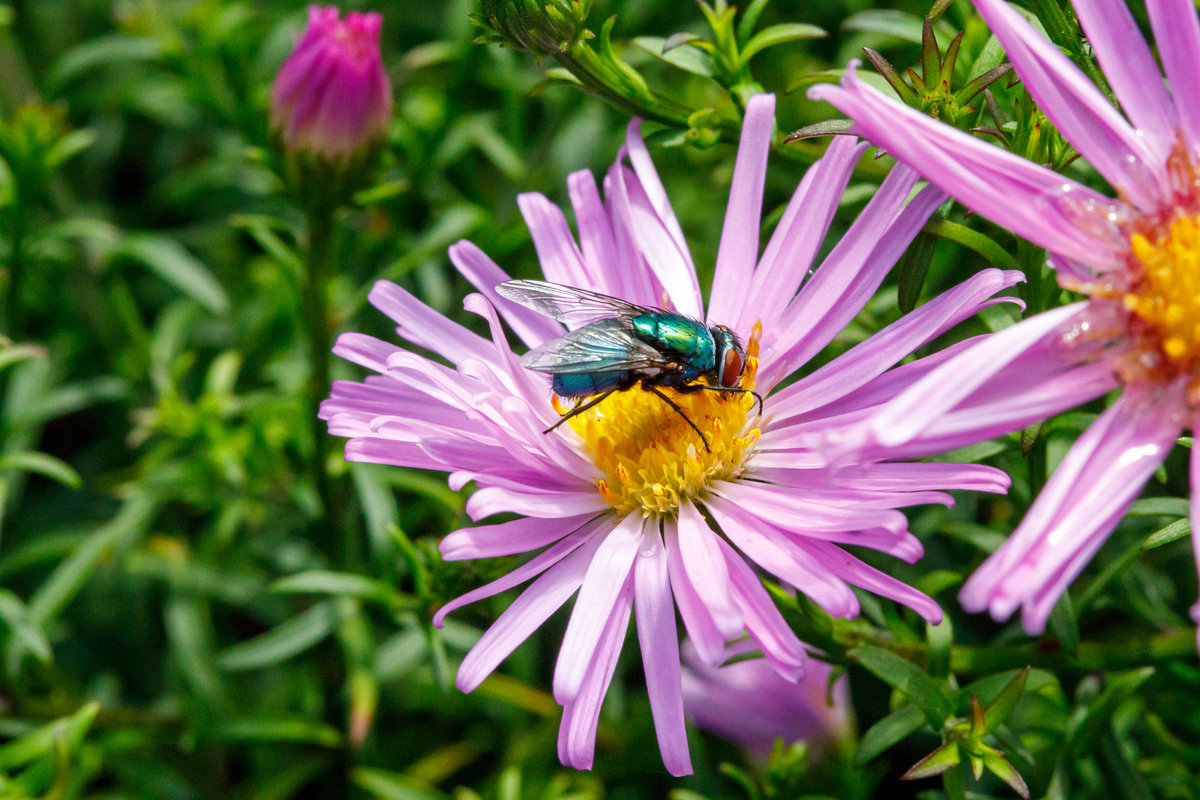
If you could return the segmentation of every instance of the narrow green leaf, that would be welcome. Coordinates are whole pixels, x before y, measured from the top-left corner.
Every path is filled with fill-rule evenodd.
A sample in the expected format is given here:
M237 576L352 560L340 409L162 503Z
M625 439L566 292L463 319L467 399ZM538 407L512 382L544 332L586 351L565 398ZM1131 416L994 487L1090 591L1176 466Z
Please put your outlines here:
M747 62L756 54L766 49L783 43L806 39L824 38L828 34L822 29L813 25L797 23L786 23L771 26L754 35L745 46L741 54L742 63Z
M34 451L19 451L0 456L0 469L15 469L41 475L72 489L79 489L83 483L78 473L72 467L61 460L48 454Z
M1057 636L1064 652L1073 656L1078 650L1080 638L1078 624L1073 604L1069 592L1064 592L1054 606L1049 619L1050 630Z
M1018 672L989 705L984 709L985 723L985 734L992 733L1009 718L1024 692L1030 668L1026 667Z
M713 78L716 74L716 68L711 55L701 49L686 45L670 47L671 40L652 36L641 36L633 38L632 43L649 54L681 70L707 78Z
M362 575L319 570L312 570L281 578L271 585L271 591L279 593L345 595L387 603L396 601L400 596L394 589L370 578Z
M308 743L330 748L341 747L343 742L342 734L330 725L301 718L268 718L245 718L224 720L216 725L209 733L212 738L221 741L248 742L291 742Z
M907 12L888 9L870 9L853 14L842 23L843 30L880 33L894 37L900 41L920 45L924 24L924 18ZM933 25L936 41L941 48L947 47L954 34L949 26L942 24Z
M1190 513L1190 504L1187 498L1160 497L1140 499L1134 502L1126 513L1130 516L1155 516L1188 517Z
M920 233L905 251L898 267L898 308L903 313L908 313L916 307L931 263L937 240L932 234Z
M1148 551L1165 545L1191 534L1190 521L1187 517L1176 520L1151 534L1141 546L1141 551Z
M217 657L218 665L226 671L243 671L263 668L281 663L316 645L332 632L336 623L336 615L330 601L323 601L297 616L254 638L231 646Z
M0 747L0 772L7 771L50 753L56 740L65 740L72 748L77 747L91 726L100 710L99 703L91 702L84 705L70 717L59 719L38 728Z
M358 767L351 772L351 780L358 788L381 800L447 800L446 796L435 788L415 779L402 774L369 767Z
M927 86L935 87L940 79L940 54L934 33L932 21L925 16L922 20L921 47L921 57L922 79Z
M1003 248L992 239L964 225L946 220L931 219L923 228L924 232L953 241L981 255L997 268L1007 270L1019 270L1019 266L1015 259Z
M112 254L112 258L122 257L141 263L188 296L215 313L222 314L228 310L229 302L224 289L204 264L174 240L164 236L152 234L128 234Z
M953 703L943 692L938 683L913 663L885 649L872 646L864 646L851 651L848 655L870 672L911 699L921 709L929 723L936 729L940 729L946 720L954 716Z
M987 769L1006 783L1024 799L1029 800L1030 792L1024 780L1014 767L999 754L988 753L983 756L983 762Z
M862 737L854 757L854 763L859 766L863 766L871 762L880 754L918 730L926 723L925 717L919 708L913 703L907 703L870 727Z
M15 642L20 643L24 651L31 653L42 663L50 662L53 654L48 640L43 632L32 620L28 611L17 595L6 589L0 589L0 619L9 630Z
M923 758L910 768L901 776L899 780L912 780L936 776L959 764L961 758L958 742L951 741L939 747Z

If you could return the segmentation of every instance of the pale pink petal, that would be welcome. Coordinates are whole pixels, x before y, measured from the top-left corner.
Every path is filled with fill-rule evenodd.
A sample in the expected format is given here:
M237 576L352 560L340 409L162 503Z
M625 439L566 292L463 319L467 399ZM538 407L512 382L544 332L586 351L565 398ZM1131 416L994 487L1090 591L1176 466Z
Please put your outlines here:
M577 247L563 212L540 193L526 193L518 196L518 204L534 243L542 273L548 281L575 286L585 286L586 274L581 253Z
M591 559L602 540L602 536L592 535L576 549L551 566L510 604L465 656L457 674L456 685L462 692L472 692L502 662L574 594L581 584ZM449 604L439 611L434 623L438 626L453 604Z
M504 315L505 320L527 346L534 347L548 339L562 335L565 331L560 324L536 312L500 296L494 289L497 284L509 280L509 276L472 242L461 240L450 247L449 254L451 261L461 274L497 309Z
M704 603L718 629L726 639L736 638L743 630L743 620L730 595L727 571L718 551L715 535L694 505L689 500L679 507L677 519L680 551L683 565L693 586L702 587Z
M899 444L917 436L955 407L1005 366L1022 357L1026 350L1070 324L1087 306L1086 301L1059 308L1037 315L983 339L973 347L943 364L885 406L873 419L872 430L875 437L882 444Z
M705 504L707 508L731 542L765 570L792 585L800 588L833 617L856 617L860 610L858 600L846 584L822 570L794 546L792 541L739 505L714 497Z
M675 610L668 573L666 552L662 538L656 526L648 525L644 528L640 553L635 562L633 575L637 629L646 678L646 686L660 750L667 770L674 776L691 774L692 770L688 749L683 707L678 639L675 618Z
M662 523L667 554L669 575L676 603L688 635L695 645L701 658L708 664L719 664L723 658L726 637L718 628L706 603L702 588L694 585L683 563L678 527L675 520L665 518Z
M927 302L790 387L788 400L784 404L788 416L797 415L825 405L851 393L942 333L986 307L998 302L1019 302L1012 298L992 298L995 293L1024 280L1023 274L1015 271L984 270L965 282Z
M498 579L462 595L449 602L437 611L432 619L435 627L441 627L444 619L451 612L466 605L495 595L512 588L540 574L563 559L582 545L594 538L597 547L604 536L598 535L612 522L597 520L562 539L529 561Z
M941 609L931 598L895 578L866 564L836 545L812 539L796 541L798 546L835 576L881 596L887 597L911 608L927 621L933 624L939 624L943 617Z
M772 235L751 281L746 302L732 309L728 318L710 311L710 321L726 324L738 331L749 331L757 321L761 321L765 331L779 326L779 316L795 295L812 266L855 167L867 145L849 137L835 137L823 157L808 169L792 197L779 224ZM713 302L720 300L714 293Z
M1027 90L1045 114L1089 163L1138 207L1150 211L1163 199L1156 190L1156 183L1162 185L1163 163L1149 143L1143 140L1098 89L1066 55L1003 0L976 0L975 5L1003 46ZM1161 78L1153 68L1151 63L1117 75L1125 93L1161 91ZM1102 41L1110 46L1112 59L1137 58L1141 39L1134 28L1136 43L1111 44L1106 36ZM1157 88L1129 85L1133 77L1145 70L1153 73ZM1097 9L1098 14L1110 11L1106 8Z
M644 256L671 298L673 305L682 313L697 319L704 319L703 307L694 265L684 235L640 133L641 119L633 119L627 127L626 148L637 181L628 186L628 198L635 213L634 229L637 240L643 247ZM640 213L645 209L651 210L652 217Z
M567 181L568 193L575 215L584 267L584 272L578 275L571 275L561 282L580 287L588 287L611 296L623 296L618 284L611 277L625 271L626 265L621 262L609 215L597 188L594 175L588 170L580 170L569 175Z
M406 340L437 353L454 364L467 357L482 357L491 351L487 341L437 312L397 285L387 281L378 281L373 287L369 295L370 303L397 322L397 333Z
M591 562L564 635L553 678L553 693L556 701L563 705L576 699L591 662L591 654L597 647L606 622L611 617L621 587L626 584L640 545L644 521L640 516L631 514L624 517L606 537Z
M1185 423L1182 385L1168 386L1127 386L1121 398L1079 438L1040 493L1021 525L965 584L959 598L968 611L988 610L998 619L1006 618L1018 607L1024 605L1023 625L1031 632L1040 632L1058 595L1083 567L1087 557L1095 552L1169 450Z
M521 518L498 524L459 529L450 533L441 540L439 547L442 558L448 561L506 556L538 549L554 542L584 525L592 517L584 516L545 519L532 517Z
M839 86L823 85L809 89L810 98L828 101L855 121L855 130L905 163L919 165L924 176L968 207L1040 246L1096 268L1122 266L1126 244L1118 235L1100 242L1093 231L1079 227L1081 209L1096 208L1099 216L1120 204L1052 171L953 128L899 102L864 84L849 70Z
M620 586L615 602L599 636L594 650L587 654L587 672L574 699L564 705L563 716L560 726L558 745L559 756L562 763L581 769L592 769L597 725L602 702L612 678L628 625L633 596L631 573ZM560 649L560 663L564 656Z
M1200 20L1193 0L1147 0L1146 5L1156 43L1174 99L1174 105L1192 150L1200 149L1200 105L1195 100L1195 87L1200 86Z
M710 324L732 319L745 305L751 277L758 259L759 237L766 169L774 123L775 97L769 94L757 94L748 101L744 115L740 139L710 295L708 318Z
M1110 86L1137 133L1151 144L1159 162L1164 162L1171 148L1176 143L1177 117L1157 64L1124 0L1082 0L1073 6L1080 23ZM1190 16L1194 17L1194 6Z
M738 602L745 620L747 632L758 644L778 674L787 680L794 682L803 674L806 655L802 644L784 620L759 579L741 557L726 542L718 540L719 545L729 571L734 599Z
M523 492L492 486L479 489L467 501L465 511L474 521L499 513L512 513L535 517L556 518L599 513L610 508L596 491L567 493L559 491L540 492L532 490Z

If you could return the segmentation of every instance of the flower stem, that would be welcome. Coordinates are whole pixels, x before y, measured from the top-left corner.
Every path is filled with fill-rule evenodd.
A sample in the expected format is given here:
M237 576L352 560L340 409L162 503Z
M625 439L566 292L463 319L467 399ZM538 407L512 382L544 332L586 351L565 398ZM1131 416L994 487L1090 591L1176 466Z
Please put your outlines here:
M333 506L332 491L327 469L329 440L318 414L321 401L329 389L329 360L332 331L326 293L330 269L330 254L332 243L334 209L318 206L307 209L306 281L303 288L302 303L310 366L307 396L307 410L313 446L312 467L314 485L321 505L317 522L322 540L322 548L332 565L343 565L346 554Z

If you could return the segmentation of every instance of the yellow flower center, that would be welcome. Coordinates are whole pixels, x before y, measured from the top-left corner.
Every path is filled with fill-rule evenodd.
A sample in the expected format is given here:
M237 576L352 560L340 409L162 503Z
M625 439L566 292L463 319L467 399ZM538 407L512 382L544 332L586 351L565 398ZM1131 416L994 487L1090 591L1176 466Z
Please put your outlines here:
M602 498L621 513L641 512L645 516L674 514L681 502L701 496L712 481L738 477L750 451L760 438L760 429L746 424L757 402L749 391L737 393L701 390L685 392L659 387L706 437L709 449L683 417L653 393L636 388L614 393L593 408L570 419L567 423L579 434L603 476L595 481ZM754 389L761 324L756 324L747 346L746 366L739 384L744 390Z
M1124 306L1144 322L1168 362L1178 369L1188 369L1200 362L1200 218L1183 216L1160 228L1157 234L1134 233L1130 238L1132 255L1141 266L1141 276L1123 296Z

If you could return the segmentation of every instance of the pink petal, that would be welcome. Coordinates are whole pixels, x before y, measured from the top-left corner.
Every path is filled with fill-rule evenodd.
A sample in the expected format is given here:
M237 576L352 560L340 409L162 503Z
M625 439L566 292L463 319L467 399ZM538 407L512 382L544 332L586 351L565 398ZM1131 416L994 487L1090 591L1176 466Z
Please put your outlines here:
M503 661L575 593L581 584L591 559L602 540L602 536L592 535L587 541L553 565L514 600L464 657L456 677L456 686L465 693L473 691ZM440 609L434 623L440 626L446 612L451 611L452 603Z
M597 546L603 537L595 535L607 527L603 521L597 520L564 538L529 561L500 578L450 601L436 612L432 620L436 627L441 627L445 618L450 612L469 604L495 595L512 588L536 576L562 560L575 550L593 538Z
M752 97L746 105L741 134L710 295L708 321L712 323L730 319L744 307L754 267L758 260L759 236L766 168L774 122L775 97L770 94L759 94Z
M663 522L665 545L667 549L669 575L677 606L689 637L696 647L700 658L709 664L716 665L723 661L726 636L718 629L702 593L703 587L695 586L683 563L676 520L666 519Z
M1136 131L1153 146L1158 163L1163 163L1176 142L1178 122L1170 96L1166 90L1157 64L1124 0L1087 0L1074 6L1079 21L1113 91Z
M810 98L828 101L854 120L855 130L905 163L919 165L924 175L968 207L1038 245L1095 268L1121 266L1127 244L1120 236L1098 242L1094 231L1079 227L1080 210L1094 207L1103 214L1116 202L1052 171L946 125L879 92L857 79L851 68L838 86L820 85L809 90Z
M703 600L715 624L725 639L733 639L740 635L743 629L742 618L729 593L728 575L716 543L717 538L694 505L689 501L679 507L677 520L679 537L679 544L683 565L693 586L703 587Z
M437 312L397 285L386 281L378 281L373 287L369 295L370 302L398 324L397 333L406 340L437 353L454 364L467 357L484 357L490 349L486 341Z
M562 706L576 699L605 626L612 615L621 587L626 584L641 542L644 521L640 516L628 515L606 536L590 565L564 635L553 679L553 696Z
M461 240L450 247L449 254L451 261L463 276L496 308L504 315L505 320L527 346L534 347L549 339L564 334L564 328L558 323L499 295L494 289L497 284L509 280L509 276L494 263L486 254L470 241Z
M668 573L666 552L662 538L655 525L648 525L644 528L640 554L634 564L634 586L637 629L646 679L646 686L660 749L666 769L675 777L692 773L685 727L675 610Z
M1174 107L1182 123L1193 152L1200 147L1200 105L1195 102L1194 87L1200 86L1200 23L1193 0L1147 0L1146 6L1163 65L1174 99Z
M632 575L628 575L619 587L618 595L593 651L585 655L587 660L587 672L574 700L564 705L563 717L560 726L558 745L560 760L565 764L580 769L592 769L597 725L602 702L612 678L628 624L633 595ZM560 651L559 662L565 655Z
M525 517L498 524L459 529L450 533L441 540L439 547L442 558L448 561L506 556L535 550L550 544L583 526L592 517L584 516L543 519L532 517Z
M518 491L495 487L486 487L477 491L468 499L465 510L474 521L499 513L513 513L531 517L554 518L593 514L597 514L610 508L596 492L584 492L566 493L559 491Z
M823 156L805 172L769 242L752 278L746 303L732 308L728 317L710 311L709 318L715 322L724 322L737 331L749 331L761 319L765 331L778 328L780 314L792 300L812 266L818 250L828 230L854 168L867 145L849 137L835 137ZM714 293L712 303L721 298Z
M1168 387L1127 385L1122 397L1085 431L1065 457L1013 535L976 572L964 586L959 597L967 611L987 609L998 619L1006 618L1019 606L1026 606L1022 621L1029 632L1041 632L1058 595L1083 567L1088 557L1097 550L1171 447L1185 422L1182 385Z
M1046 115L1089 163L1138 207L1147 211L1155 209L1163 199L1156 190L1156 184L1165 185L1162 172L1163 163L1146 141L1139 136L1099 90L1061 50L1032 26L1003 0L976 0L976 8L1001 43L1028 91ZM1132 77L1149 69L1161 90L1161 78L1151 64L1116 76L1125 93L1152 93L1155 88L1131 85ZM1105 54L1110 59L1138 58L1137 45L1123 40L1118 43L1109 41L1110 36L1102 36L1102 41L1111 51ZM1138 103L1139 112L1147 113L1151 100ZM1133 28L1138 44L1144 43ZM1099 34L1105 26L1096 26Z
M1200 531L1200 449L1194 442L1190 452L1190 517L1191 527L1193 532L1191 538L1198 571L1200 571L1200 536L1196 532ZM1200 623L1200 602L1196 602L1189 611L1194 622ZM1200 417L1193 417L1191 428L1193 432L1200 429ZM1198 632L1198 647L1200 647L1200 632Z
M943 617L941 609L931 598L902 582L864 563L836 545L821 541L810 539L797 542L797 546L804 550L816 561L835 576L881 596L890 598L911 608L927 621L933 624L939 624Z
M718 541L729 572L734 598L738 603L746 623L747 632L758 644L778 674L787 680L794 682L803 674L806 655L802 644L784 620L759 579L737 553L723 541Z

